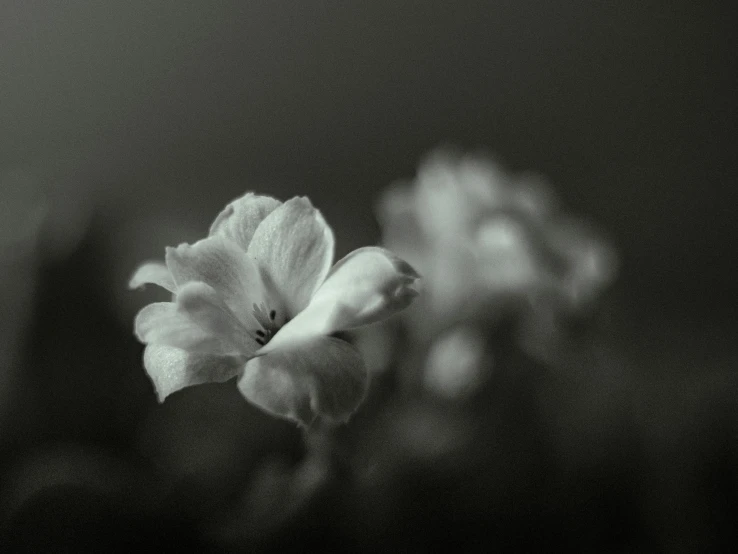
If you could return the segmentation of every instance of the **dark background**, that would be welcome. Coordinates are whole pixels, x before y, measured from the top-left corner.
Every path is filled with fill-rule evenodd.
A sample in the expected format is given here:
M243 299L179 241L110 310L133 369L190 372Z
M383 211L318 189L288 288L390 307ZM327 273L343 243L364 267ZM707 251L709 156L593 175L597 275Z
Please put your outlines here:
M111 546L137 536L153 545L204 548L196 526L231 486L243 486L267 445L257 432L223 424L218 418L246 421L276 436L282 451L300 450L294 430L263 418L223 389L188 392L158 409L140 363L141 348L130 334L132 316L151 296L130 294L124 284L139 261L161 255L164 246L200 237L224 203L250 189L284 198L307 193L336 230L339 254L379 239L374 210L377 194L394 179L413 176L420 157L440 143L490 150L515 170L534 169L547 175L569 211L589 217L608 233L621 254L620 276L609 298L608 371L571 385L542 378L530 360L509 362L539 376L500 404L509 434L495 453L477 454L505 479L495 483L492 471L457 492L471 519L464 523L481 536L488 518L503 550L562 543L573 551L610 548L674 551L733 545L738 499L736 296L738 226L733 201L737 169L735 18L728 2L461 2L143 2L42 1L0 2L0 170L22 169L45 194L50 207L43 231L33 293L15 283L6 288L3 311L11 314L14 298L32 298L23 315L5 319L26 331L21 355L6 363L15 370L1 422L4 533L19 550L34 551L69 541L68 529L83 529L70 543L81 550L84 537L115 533ZM185 464L208 468L204 484L172 494L160 490ZM24 483L61 483L83 481L83 491L6 499ZM392 545L392 535L371 538L383 521L349 509L345 517L375 521L355 534L367 549ZM548 465L533 436L563 437L564 460ZM534 395L554 419L518 421ZM420 514L407 528L430 531L441 516ZM510 504L485 512L482 497L502 494ZM15 274L15 260L3 244L4 273ZM527 524L546 533L528 539ZM545 482L543 499L529 490ZM14 207L18 191L2 200ZM593 463L581 450L597 452Z

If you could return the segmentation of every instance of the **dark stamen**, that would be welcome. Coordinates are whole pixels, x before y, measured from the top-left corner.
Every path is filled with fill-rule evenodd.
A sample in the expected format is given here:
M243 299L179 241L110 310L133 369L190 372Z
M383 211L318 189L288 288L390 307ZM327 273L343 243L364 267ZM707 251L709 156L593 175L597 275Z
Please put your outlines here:
M260 330L257 330L256 333L259 337L265 337L265 335L264 331Z
M273 320L276 318L276 310L271 310L269 314L270 319Z

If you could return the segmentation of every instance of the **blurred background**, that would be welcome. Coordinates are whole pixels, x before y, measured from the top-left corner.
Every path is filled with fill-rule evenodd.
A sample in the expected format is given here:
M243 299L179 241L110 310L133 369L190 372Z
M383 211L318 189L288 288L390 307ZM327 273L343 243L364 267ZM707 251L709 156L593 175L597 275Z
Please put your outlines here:
M735 548L738 507L738 388L735 304L738 230L732 200L736 177L736 40L727 2L672 2L666 7L634 2L368 2L56 2L36 0L0 3L0 367L0 538L11 551L96 550L145 544L160 550L224 551L321 548L422 550L439 545L470 551L569 548L575 551L729 551ZM129 292L125 285L139 262L161 257L165 246L198 239L224 204L249 189L283 198L307 194L336 231L338 255L382 238L375 210L383 189L399 178L413 179L420 159L440 143L489 150L514 171L531 169L546 175L565 209L595 222L619 253L618 278L601 301L601 312L555 362L530 355L509 340L505 325L485 324L495 358L493 376L473 399L451 405L393 389L375 395L344 430L306 435L251 408L229 384L191 388L158 405L141 363L142 346L132 336L132 318L157 292Z

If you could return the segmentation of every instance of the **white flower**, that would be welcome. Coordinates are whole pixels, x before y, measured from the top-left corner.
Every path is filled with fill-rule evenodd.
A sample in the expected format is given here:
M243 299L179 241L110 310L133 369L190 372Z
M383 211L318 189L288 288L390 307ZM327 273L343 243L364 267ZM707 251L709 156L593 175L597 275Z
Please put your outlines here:
M346 421L364 398L368 379L361 356L351 344L330 335L381 320L409 305L418 293L413 287L420 278L410 265L383 248L369 247L356 250L333 265L334 239L332 230L307 198L296 197L283 203L273 198L249 193L228 205L214 221L208 237L194 244L166 249L166 264L151 262L139 268L129 284L133 288L152 282L174 293L174 301L155 303L144 307L135 319L135 332L146 346L143 362L161 400L183 387L209 382L222 382L238 376L238 388L248 400L268 412L308 426L319 416L331 421Z
M615 256L607 242L582 223L559 214L553 194L544 179L533 173L512 174L491 159L483 156L461 155L446 151L436 151L421 164L416 179L408 183L398 183L389 188L379 204L379 216L385 245L405 258L423 273L425 281L423 311L430 312L432 319L450 325L476 315L488 314L490 310L506 303L543 296L554 297L563 310L573 310L594 300L615 275Z
M486 352L486 342L483 333L476 327L460 326L450 330L439 337L431 344L424 365L422 378L424 387L439 397L452 400L468 397L478 390L491 373L492 359L490 354Z

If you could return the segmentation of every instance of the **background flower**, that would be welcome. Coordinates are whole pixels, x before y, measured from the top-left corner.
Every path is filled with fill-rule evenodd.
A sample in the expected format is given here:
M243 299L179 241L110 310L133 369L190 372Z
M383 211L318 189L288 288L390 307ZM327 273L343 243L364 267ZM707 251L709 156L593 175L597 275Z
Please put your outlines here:
M593 302L615 276L616 260L612 247L589 226L562 214L558 207L550 187L543 178L531 173L512 174L488 156L470 154L462 155L446 149L434 152L422 162L415 181L392 185L379 203L379 216L385 244L405 256L427 274L427 307L436 319L452 321L487 313L495 308L504 309L504 304L542 295L554 296L563 309L574 312L581 306Z

